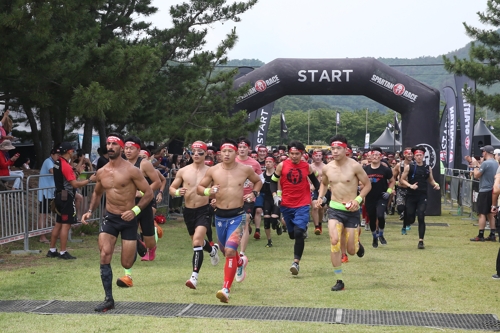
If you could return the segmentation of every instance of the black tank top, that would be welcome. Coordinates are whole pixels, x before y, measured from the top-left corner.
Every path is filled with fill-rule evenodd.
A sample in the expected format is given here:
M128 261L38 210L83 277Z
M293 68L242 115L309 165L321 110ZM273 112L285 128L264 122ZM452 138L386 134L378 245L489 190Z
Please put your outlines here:
M133 165L136 167L140 169L140 165L142 161L142 158L140 157L139 156L135 164ZM149 177L145 176L144 176L150 186L152 184L152 180Z
M418 188L415 190L409 189L409 194L410 192L417 193L427 193L427 180L430 174L428 165L423 164L422 166L418 166L415 162L410 165L408 176L408 182L412 185L417 183Z

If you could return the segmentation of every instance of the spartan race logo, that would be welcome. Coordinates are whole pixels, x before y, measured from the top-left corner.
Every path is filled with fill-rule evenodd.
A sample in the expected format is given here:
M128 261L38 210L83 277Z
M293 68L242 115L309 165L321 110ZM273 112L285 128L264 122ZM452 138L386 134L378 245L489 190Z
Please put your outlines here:
M397 96L399 96L413 103L417 100L418 97L419 96L409 91L408 91L404 85L400 83L393 83L378 76L374 74L373 75L370 81L371 82L389 91L391 91Z
M287 180L291 183L295 185L301 183L301 182L303 178L301 170L297 168L291 168L287 175Z
M426 165L431 167L433 170L437 162L437 156L435 151L433 147L428 144L424 143L421 143L415 146L425 146L424 162Z
M236 103L237 104L238 104L259 93L263 92L270 87L280 83L280 79L279 79L278 75L275 75L270 78L265 80L257 80L254 84L254 86L249 89L244 95L238 97Z

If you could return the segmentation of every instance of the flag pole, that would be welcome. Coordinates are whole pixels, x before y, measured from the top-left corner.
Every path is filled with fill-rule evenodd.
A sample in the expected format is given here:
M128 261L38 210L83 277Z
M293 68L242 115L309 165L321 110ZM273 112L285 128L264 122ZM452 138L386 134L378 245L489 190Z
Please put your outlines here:
M396 133L395 132L397 127L396 126L396 121L395 117L396 113L394 111L394 115L393 119L394 120L393 133L393 152L391 153L395 154L396 150L395 145L395 137Z

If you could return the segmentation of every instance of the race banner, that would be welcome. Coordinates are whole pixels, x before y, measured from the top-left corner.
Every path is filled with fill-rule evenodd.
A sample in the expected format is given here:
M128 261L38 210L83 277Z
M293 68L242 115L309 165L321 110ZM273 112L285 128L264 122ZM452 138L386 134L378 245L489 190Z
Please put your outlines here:
M280 133L281 143L286 143L286 142L288 139L288 129L286 124L285 117L284 113L281 113L281 128Z
M475 90L475 81L465 76L461 76L455 75L455 81L457 96L457 110L460 116L461 142L462 164L467 165L469 163L465 160L465 156L472 156L472 148L473 132L475 111L475 107L467 101L463 93L465 85L470 89Z
M439 130L440 142L440 157L441 163L442 161L444 165L447 165L448 152L448 117L447 108L446 105L442 113Z
M444 163L447 168L454 168L454 160L456 140L456 133L457 125L456 110L457 100L454 89L448 86L443 88L445 101L446 101L446 109L445 109L447 121L447 132L446 136L447 142L446 141L447 149L447 155L446 159L447 163Z
M259 110L254 111L249 114L249 123L253 122L257 119L260 119L260 123L259 127L255 132L251 133L249 139L254 150L257 145L266 145L266 140L271 118L272 113L274 106L274 102L272 102L263 107L258 109Z

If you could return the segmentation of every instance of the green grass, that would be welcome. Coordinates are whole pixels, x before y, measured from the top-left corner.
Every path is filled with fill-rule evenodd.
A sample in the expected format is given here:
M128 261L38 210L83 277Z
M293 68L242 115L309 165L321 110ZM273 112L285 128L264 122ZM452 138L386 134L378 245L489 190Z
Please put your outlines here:
M445 211L441 217L426 217L427 222L447 222L451 227L427 227L424 250L417 250L418 235L416 223L406 237L400 234L400 225L388 224L385 235L389 245L372 249L370 232L363 232L361 239L366 249L365 258L349 257L349 263L343 266L346 291L333 293L329 290L336 281L330 261L329 242L326 230L321 236L310 235L306 242L299 275L293 278L289 271L293 256L293 243L286 235L278 236L273 232L274 248L265 248L265 238L258 241L251 238L247 251L249 262L246 280L242 283L233 283L230 304L235 305L333 308L487 314L500 315L497 305L500 300L498 292L499 283L490 277L494 274L498 243L473 243L468 239L478 234L472 220L456 217ZM77 260L67 261L45 258L48 246L31 239L30 249L42 249L41 255L10 255L10 250L23 248L21 241L0 247L0 291L0 300L38 300L101 301L104 296L99 274L99 254L95 235L81 237L84 242L69 244L71 254L77 256ZM189 237L182 221L176 220L164 224L164 236L160 240L156 260L152 262L136 262L133 269L134 287L127 289L112 288L116 302L125 301L214 304L220 304L214 293L221 288L223 276L223 258L218 266L212 267L207 255L200 274L197 290L191 290L184 285L191 272L192 249ZM87 332L132 331L143 332L156 330L182 332L230 332L237 328L239 332L283 332L324 331L333 329L329 324L261 321L175 318L158 318L131 316L86 316L70 315L44 316L20 313L0 313L0 332L54 332L78 330ZM334 330L364 332L424 332L436 330L428 328L337 325ZM112 262L114 280L123 275L118 247ZM389 216L388 221L396 221L396 216Z

